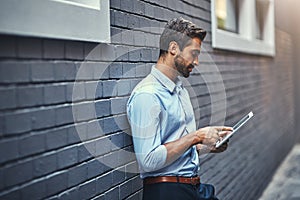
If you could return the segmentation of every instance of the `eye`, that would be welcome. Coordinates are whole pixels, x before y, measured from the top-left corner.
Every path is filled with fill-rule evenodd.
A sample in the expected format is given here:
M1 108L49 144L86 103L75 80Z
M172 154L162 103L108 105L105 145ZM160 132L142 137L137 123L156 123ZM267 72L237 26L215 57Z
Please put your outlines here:
M192 51L192 55L194 58L199 56L200 53L197 51Z

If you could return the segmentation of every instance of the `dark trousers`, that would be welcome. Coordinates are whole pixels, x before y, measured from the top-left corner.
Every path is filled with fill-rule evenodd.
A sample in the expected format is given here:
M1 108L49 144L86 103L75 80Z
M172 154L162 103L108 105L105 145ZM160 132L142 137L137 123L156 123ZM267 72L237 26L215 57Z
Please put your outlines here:
M143 199L144 200L218 200L214 193L214 188L212 185L208 184L203 184L195 185L180 183L159 183L155 184L150 184L148 185L144 184Z

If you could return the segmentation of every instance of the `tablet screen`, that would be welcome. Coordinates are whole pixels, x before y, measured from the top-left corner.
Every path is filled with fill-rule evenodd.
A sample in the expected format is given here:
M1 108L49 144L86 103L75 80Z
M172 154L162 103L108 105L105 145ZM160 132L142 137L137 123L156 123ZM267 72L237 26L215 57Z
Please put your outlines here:
M238 122L233 126L233 131L225 137L224 136L223 140L217 142L216 144L216 148L220 147L223 143L227 141L238 129L244 125L247 121L253 117L253 113L252 111L244 117Z

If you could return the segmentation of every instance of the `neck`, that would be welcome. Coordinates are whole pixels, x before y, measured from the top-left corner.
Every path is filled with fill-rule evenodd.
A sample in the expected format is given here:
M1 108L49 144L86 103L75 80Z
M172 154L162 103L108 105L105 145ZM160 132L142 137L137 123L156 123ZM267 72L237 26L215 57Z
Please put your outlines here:
M176 81L178 75L179 75L177 71L175 66L174 61L160 57L157 62L156 64L156 68L159 70L170 79L174 82L175 82L175 79Z

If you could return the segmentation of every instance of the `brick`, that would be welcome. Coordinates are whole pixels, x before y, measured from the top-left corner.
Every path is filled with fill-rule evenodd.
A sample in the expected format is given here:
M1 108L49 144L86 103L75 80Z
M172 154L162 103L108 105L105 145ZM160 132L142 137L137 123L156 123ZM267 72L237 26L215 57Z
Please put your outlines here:
M140 61L141 57L141 50L137 48L136 49L132 49L129 53L129 60L132 61L136 61L134 62Z
M128 58L129 48L124 46L116 46L116 57L117 57L116 61L128 61ZM121 30L119 33L120 37L122 35ZM123 71L124 73L124 69L123 67ZM123 65L125 64L124 62Z
M148 62L152 60L152 54L151 49L148 49L144 48L142 49L141 50L141 61L143 61Z
M152 52L151 50L152 54L152 59L150 60L155 61L158 59L160 50L156 48L152 48Z
M98 65L98 63L96 62L75 62L77 70L78 68L76 79L77 81L84 80L93 80L94 78L94 70Z
M94 103L80 103L73 105L73 111L74 121L76 122L80 121L89 120L95 118L95 110Z
M42 40L38 38L20 37L17 40L17 56L21 58L42 58Z
M125 181L125 167L120 167L122 168L119 168L115 170L112 172L113 180L112 179L113 185L117 185Z
M110 6L113 8L121 8L121 0L111 0L110 2Z
M62 172L60 173L56 173L47 177L46 186L46 195L49 196L55 194L64 190L67 189L68 185L68 177L66 172Z
M119 187L115 187L117 188L114 188L110 190L105 193L105 200L119 199Z
M85 93L86 99L90 99L95 100L96 96L96 90L98 86L98 81L94 81L92 82L86 82L85 85Z
M4 116L5 124L5 135L16 134L26 132L31 130L31 113L26 112L28 113L23 113L9 114Z
M18 141L18 140L14 138L15 139L5 139L7 140L2 139L0 142L0 163L6 162L17 158L19 157L19 153L18 148L19 150Z
M57 155L57 159L58 167L59 169L63 168L68 167L77 163L78 161L78 154L77 147L72 147L70 148L64 149L58 152Z
M109 153L111 149L111 145L110 144L111 142L109 138L107 137L103 137L105 138L100 138L96 140L95 139L95 144L96 152L95 156L98 156L96 157Z
M136 28L140 27L139 21L139 17L132 15L128 15L127 23L127 27L130 28ZM130 2L132 2L131 0Z
M83 182L87 179L87 164L84 164L77 166L67 171L68 175L67 179L68 181L68 187L72 187L79 184Z
M130 80L121 80L117 82L117 95L120 96L129 95L131 93Z
M66 102L66 85L56 84L52 84L50 85L44 86L44 100L45 104L54 104Z
M70 105L63 105L65 106L60 106L55 108L55 125L60 125L73 123L74 122L73 117L72 106Z
M142 78L146 76L147 75L146 66L145 64L140 64L136 66L136 77L142 77Z
M103 122L103 131L106 135L107 134L118 131L120 130L115 120L115 117L107 117L109 118L105 118Z
M110 100L99 100L95 102L96 115L97 119L99 117L107 116L111 114L111 109Z
M133 11L133 1L129 0L121 0L121 8L124 10L131 12Z
M56 82L57 81L71 80L75 80L77 71L77 69L74 63L72 62L67 62L55 61L53 64L54 70L54 74Z
M123 78L132 78L136 76L135 64L131 63L123 63Z
M84 184L79 186L79 199L89 199L94 196L96 195L96 181L94 180L92 180L85 183Z
M16 37L14 36L1 35L0 40L0 57L6 58L11 57L16 57L17 51L17 46Z
M96 138L102 136L103 134L101 132L101 120L95 120L97 121L92 121L87 124L87 138L90 139Z
M118 150L124 147L124 134L123 132L121 133L117 133L110 136L111 138L111 145L110 149L113 151Z
M65 127L67 128L68 140L68 144L72 144L77 143L81 141L79 135L78 135L74 124L70 125L72 126ZM80 126L83 126L85 129L85 133L86 131L86 125L84 124ZM78 126L77 124L76 126Z
M125 166L126 175L126 179L128 179L138 175L139 171L139 168L137 162L132 162L134 163L131 163Z
M4 109L15 108L17 104L16 95L16 89L13 87L9 87L11 88L1 88L0 91L0 109Z
M88 177L87 177L88 179L100 176L102 174L110 170L110 168L103 163L101 159L94 159L88 162L87 163Z
M17 97L17 103L18 107L22 107L35 106L41 105L44 103L43 92L43 87L37 86L32 86L28 87L18 87L17 90L16 99Z
M67 41L65 44L65 57L66 59L79 60L83 60L84 58L84 47L82 42L72 41Z
M127 26L127 16L124 12L116 11L115 10L114 15L115 19L114 20L116 26L120 26L122 27Z
M48 59L63 59L64 57L65 46L63 41L59 40L45 39L43 41L43 58Z
M145 6L145 15L152 18L156 18L154 11L154 6L150 5L149 6Z
M104 80L109 78L109 67L108 69L109 63L99 63L101 62L98 63L94 65L93 64L94 70L94 80Z
M70 132L73 136L70 137L69 137L68 141L70 144L70 139L75 139L79 138L76 136L79 136L80 141L86 140L87 138L87 124L85 123L80 123L82 124L77 124L73 127L68 129L70 130L69 135L70 136ZM70 138L73 137L75 138Z
M145 44L145 39L146 41L145 36L145 34L143 32L133 31L132 32L133 36L134 34L134 45L137 46L144 46Z
M151 31L150 30L150 25L151 27L150 22L150 20L146 18L142 17L140 19L140 24L141 30L143 30L147 32ZM147 38L146 36L145 38Z
M23 161L25 162L20 162L14 165L3 168L4 178L4 182L6 187L8 187L13 186L18 184L23 183L32 179L33 177L33 165L32 161ZM24 173L25 172L27 173Z
M106 61L114 61L116 58L116 53L113 45L104 43L100 43L102 44L99 44L101 49L101 60Z
M112 78L122 78L122 64L120 63L112 63L109 67L109 77Z
M38 62L31 65L31 80L35 82L53 81L54 79L54 67L53 63L47 62L49 63L43 62L45 63L40 62L40 63Z
M22 198L20 199L41 199L46 197L46 182L45 180L41 180L39 181L30 183L30 184L21 189L21 194Z
M81 145L80 145L76 148L78 148L78 160L79 162L86 161L89 159L93 158L95 150L95 144L91 142L87 143L85 143Z
M109 167L113 169L114 169L120 166L120 163L118 159L118 152L114 152L107 154L104 156L103 157L103 163Z
M142 179L138 176L136 176L132 181L132 186L133 192L135 192L142 189L143 187L143 183Z
M40 109L36 111L32 112L31 111L32 127L34 130L47 128L52 127L55 125L55 110L51 108L47 109Z
M26 156L34 154L45 151L46 147L45 142L45 135L43 134L33 134L35 135L31 135L20 138L19 143L19 152L20 156Z
M21 62L1 62L0 65L0 82L3 83L20 83L29 82L30 80L30 68L29 63Z
M116 43L121 44L122 42L122 30L118 28L112 27L111 28L111 42L115 44ZM114 12L116 11L111 11L112 15L113 14L111 17L115 18L114 17ZM116 56L117 58L119 57L117 53L118 49L117 51L117 47L115 50L116 52ZM123 59L121 59L115 59L119 61ZM111 23L111 24L115 22L114 21L112 22Z
M73 84L67 84L66 87L66 98L68 102L71 102L83 100L86 98L85 93L85 85L84 83L76 82Z
M130 182L124 182L124 183L120 185L120 195L119 193L120 199L124 199L129 196L132 192L132 186Z
M57 160L56 153L51 153L49 154L45 154L38 157L33 160L33 176L36 177L40 177L40 176L48 174L55 171L57 168Z
M96 191L100 193L101 193L109 189L112 185L112 174L110 173L108 173L103 175L97 179L96 187Z
M126 105L128 98L121 97L123 98L115 98L111 99L111 113L114 114L126 113Z
M60 129L50 130L52 131L47 131L45 135L46 139L46 146L47 150L55 149L61 147L66 146L68 143L68 129L66 128L58 128Z
M125 44L130 45L134 45L134 34L133 36L132 31L126 30L128 31L123 31L122 34L122 43ZM123 16L126 17L126 24L127 22L127 15Z
M84 57L86 61L99 61L101 60L100 58L101 54L101 50L100 46L101 47L98 43L94 43L90 42L91 43L85 42L84 45Z
M140 1L137 1L133 3L133 11L139 14L143 15L145 12L145 3Z
M126 132L128 133L124 135L124 146L128 146L133 144L132 141L131 132L129 131Z
M117 95L117 91L116 82L115 80L107 80L109 81L104 81L102 82L103 86L103 97L110 97L115 96Z
M98 82L96 88L95 95L95 99L99 99L99 98L103 97L103 86L102 82Z

